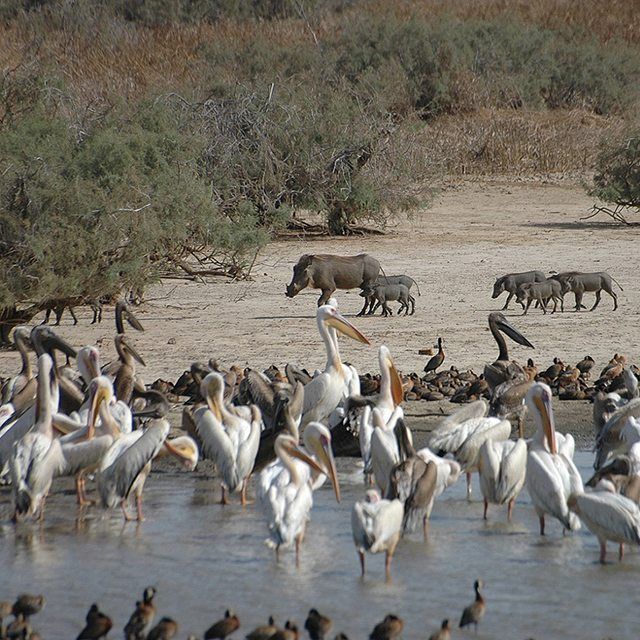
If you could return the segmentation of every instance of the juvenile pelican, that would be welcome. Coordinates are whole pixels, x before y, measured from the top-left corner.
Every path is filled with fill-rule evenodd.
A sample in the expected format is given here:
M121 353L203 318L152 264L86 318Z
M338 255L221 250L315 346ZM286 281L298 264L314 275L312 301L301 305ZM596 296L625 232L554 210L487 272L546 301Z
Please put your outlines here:
M451 453L460 464L463 470L467 475L467 495L471 496L471 475L473 471L477 471L480 451L480 447L486 440L500 441L508 439L511 432L511 426L509 421L487 416L488 404L483 398L465 406L446 418L431 434L429 441L429 448L436 452Z
M268 546L275 549L277 555L280 547L295 544L296 556L296 563L299 563L299 551L313 502L312 487L312 469L321 474L328 474L333 482L335 478L334 490L339 501L339 489L335 469L331 470L332 462L327 449L330 443L318 442L313 448L317 450L324 464L324 468L299 447L295 438L287 434L281 434L276 438L275 447L277 459L261 472L258 481L258 496L267 520L269 531Z
M489 503L501 505L507 503L507 517L510 522L515 501L525 483L527 462L527 447L524 439L519 439L515 442L510 440L497 442L488 440L483 443L480 449L479 462L478 467L481 491L484 498L484 519L487 520L487 511Z
M614 485L606 480L601 480L594 491L587 493L573 493L569 498L568 502L570 510L577 514L591 532L598 537L600 548L600 562L604 565L606 557L606 544L608 540L619 543L619 558L622 559L624 543L640 545L640 509L637 504L628 498L616 493Z
M220 374L212 371L201 382L201 392L207 403L207 407L194 413L196 431L202 443L204 454L213 460L222 478L222 504L227 504L225 489L232 493L240 491L242 505L246 505L246 492L248 479L252 471L259 446L262 422L260 411L257 406L251 404L251 421L244 420L226 409L223 398L224 390L224 380Z
M528 454L526 478L527 488L540 521L540 534L545 535L545 514L549 514L558 519L567 530L578 530L580 526L579 520L569 509L567 502L571 493L583 493L582 479L573 461L574 440L571 435L556 434L553 417L551 389L545 383L535 383L528 392L526 398L527 406L534 416L537 426L537 431L531 442Z
M507 345L502 333L506 334L510 338L517 343L530 348L535 348L506 318L501 312L492 312L489 316L488 320L490 330L499 348L499 354L497 359L491 364L486 365L484 369L484 376L491 389L515 377L521 377L525 379L526 375L522 367L516 363L509 360L508 350Z
M119 357L120 365L115 375L114 384L116 398L130 405L136 380L136 368L135 363L137 362L143 366L146 366L145 362L127 339L124 334L118 334L115 338L115 346Z
M327 354L327 362L324 371L312 379L305 387L302 423L303 427L311 421L325 421L348 393L349 389L348 385L350 376L346 373L330 329L333 328L353 339L369 345L368 339L364 336L331 305L324 305L318 308L316 316L318 329L325 346Z
M33 402L35 398L37 385L31 365L27 348L30 344L30 330L25 327L15 327L13 335L14 343L20 355L22 364L20 372L4 382L0 395L0 426L9 419L11 415L19 413Z
M144 519L142 511L142 493L145 481L151 469L151 460L164 453L169 453L175 456L191 470L196 467L197 459L197 448L194 441L187 436L175 440L173 445L167 438L171 426L166 419L149 420L149 426L144 430L137 430L127 434L119 434L102 460L97 478L97 484L102 506L106 508L115 508L119 503L126 521L131 519L126 509L126 502L130 495L135 495L137 510L137 518L140 522Z
M386 555L385 562L385 569L387 580L391 579L391 564L394 552L401 536L404 512L402 502L396 499L392 500L381 499L379 492L373 489L367 491L364 500L355 503L352 511L351 520L353 538L360 561L362 577L365 575L365 552L378 553L384 551Z

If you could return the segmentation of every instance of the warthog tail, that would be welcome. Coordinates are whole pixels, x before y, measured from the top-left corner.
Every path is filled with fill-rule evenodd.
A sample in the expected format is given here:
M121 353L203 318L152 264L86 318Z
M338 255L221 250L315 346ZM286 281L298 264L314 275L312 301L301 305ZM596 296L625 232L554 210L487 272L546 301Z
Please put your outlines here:
M621 291L625 291L624 290L621 285L617 282L617 280L611 276L612 280L617 284Z

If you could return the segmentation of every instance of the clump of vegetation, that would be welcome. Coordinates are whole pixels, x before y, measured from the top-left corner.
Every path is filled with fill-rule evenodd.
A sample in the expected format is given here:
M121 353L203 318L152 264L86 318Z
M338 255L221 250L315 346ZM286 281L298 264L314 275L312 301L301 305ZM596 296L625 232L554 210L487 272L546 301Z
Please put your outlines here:
M598 158L594 183L591 193L600 200L614 206L594 207L593 215L600 213L606 213L619 222L631 224L627 217L628 213L636 214L640 213L640 129L635 129L627 132L621 139L605 143L604 148Z

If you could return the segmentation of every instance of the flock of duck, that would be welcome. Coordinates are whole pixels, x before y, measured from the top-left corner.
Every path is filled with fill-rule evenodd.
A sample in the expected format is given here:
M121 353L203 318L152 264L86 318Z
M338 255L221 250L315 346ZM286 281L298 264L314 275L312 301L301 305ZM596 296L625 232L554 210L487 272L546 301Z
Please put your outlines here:
M144 589L142 599L136 602L134 610L123 629L125 640L172 640L178 633L179 625L172 617L164 616L155 624L157 609L155 599L157 592L155 587L150 586ZM27 640L41 640L41 635L32 628L31 618L42 610L46 603L44 595L20 594L15 602L0 601L0 640L22 639ZM75 640L99 640L106 637L113 628L113 620L94 603L90 607L85 617L85 624ZM246 640L300 640L301 634L298 625L294 620L287 620L283 627L276 626L274 618L270 616L266 625L260 625L246 635ZM213 623L204 633L204 640L224 640L241 628L240 618L229 608L222 618ZM324 640L329 637L333 627L332 619L322 614L313 607L308 613L304 626L310 640ZM387 614L384 619L374 626L368 640L395 640L400 637L404 627L404 621L395 614ZM461 628L472 625L476 628L485 611L485 602L480 590L482 582L478 580L474 581L475 600L463 610L459 624ZM439 629L429 636L429 640L451 640L451 627L449 619L445 619ZM349 640L346 635L341 632L335 635L335 640ZM3 624L10 614L14 619L8 624ZM192 633L186 640L199 640Z
M222 503L236 493L244 506L251 476L256 476L255 491L264 515L268 544L278 556L282 549L294 548L297 562L311 514L314 492L329 479L338 502L341 496L334 454L356 449L363 462L365 493L353 506L351 520L353 538L363 576L366 554L385 553L385 573L390 580L393 555L403 536L417 532L428 538L430 516L436 499L464 473L471 493L471 474L478 472L486 517L489 504L506 505L509 520L519 491L526 485L540 523L540 535L545 535L548 517L558 520L565 531L575 531L583 523L599 538L601 562L605 562L607 541L618 543L621 558L624 544L640 545L640 401L635 373L620 357L611 365L626 384L624 393L603 390L594 408L596 430L596 475L585 485L573 461L574 437L556 432L550 385L534 379L526 368L509 358L505 336L526 347L534 346L498 311L489 315L489 326L499 348L498 359L484 367L483 377L490 390L490 402L480 397L444 419L429 435L428 446L417 449L403 415L404 384L385 345L378 347L380 379L378 394L362 397L358 372L341 359L338 334L369 345L368 339L338 311L334 299L317 309L316 322L327 356L325 368L310 376L288 366L286 381L271 379L256 371L244 371L241 382L195 363L191 370L201 398L183 413L183 426L189 435L170 437L166 398L160 392L147 390L136 368L144 362L125 333L124 318L138 331L143 328L123 302L116 307L116 360L101 367L99 350L89 345L77 351L47 327L16 328L13 339L22 356L22 370L3 384L0 412L0 472L11 488L14 521L44 517L46 498L56 477L75 476L78 505L88 505L87 478L95 481L98 503L105 509L121 508L125 518L143 520L142 499L144 485L155 459L165 455L192 471L201 455L214 461L222 487ZM526 410L532 415L538 429L530 440L523 439L522 418ZM477 581L475 608L465 619L476 625L485 610ZM513 440L509 416L518 419L519 437ZM37 354L37 371L31 367L29 348ZM131 499L136 501L135 517L128 512ZM174 637L149 632L148 638ZM445 624L436 637L447 638Z

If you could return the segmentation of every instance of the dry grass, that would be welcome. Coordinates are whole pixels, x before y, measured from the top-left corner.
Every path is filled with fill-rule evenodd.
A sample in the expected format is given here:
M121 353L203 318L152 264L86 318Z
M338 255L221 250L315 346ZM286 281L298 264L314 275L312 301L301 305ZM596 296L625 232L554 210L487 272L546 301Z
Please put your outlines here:
M601 117L581 111L523 112L492 110L481 110L475 113L458 116L443 116L424 128L423 146L434 165L434 171L454 175L474 174L479 175L501 174L520 175L580 174L592 168L599 149L599 141L605 136L613 136L622 126L622 120Z

